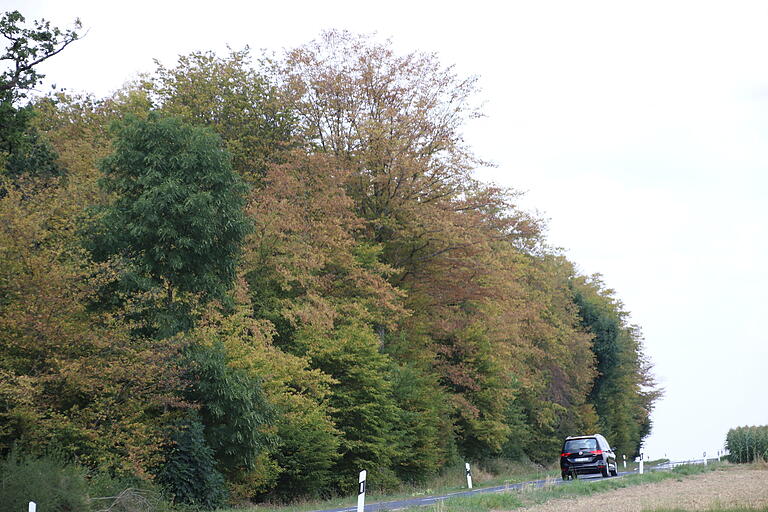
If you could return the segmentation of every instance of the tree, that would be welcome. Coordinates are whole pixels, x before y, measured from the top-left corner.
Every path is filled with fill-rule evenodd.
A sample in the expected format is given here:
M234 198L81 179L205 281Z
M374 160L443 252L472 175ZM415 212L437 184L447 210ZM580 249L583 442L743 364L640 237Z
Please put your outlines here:
M483 331L497 287L494 283L492 243L502 240L518 244L539 234L536 223L513 207L514 192L478 183L470 174L480 162L464 143L461 132L466 121L480 114L473 100L477 79L459 77L451 67L443 67L434 54L413 53L397 56L389 42L381 44L368 37L332 31L310 43L288 52L279 69L286 97L290 98L309 151L330 154L351 171L344 186L364 224L354 233L359 240L379 248L375 258L390 268L389 282L407 294L405 305L413 317L402 315L385 325L374 325L388 351L431 364L420 382L437 382L429 394L447 396L461 447L469 456L499 452L508 432L503 420L509 395L506 385L507 361L503 360L504 347ZM448 446L436 444L431 457L442 458Z
M58 155L48 141L42 137L36 128L30 124L8 153L5 174L16 181L23 176L31 176L38 178L46 179L64 176L66 171L58 162Z
M559 448L564 437L586 431L592 431L596 426L596 417L593 407L587 401L587 395L595 374L591 335L582 328L569 284L574 271L572 265L561 256L545 253L537 256L522 254L517 257L516 274L519 288L510 293L510 297L517 304L516 321L518 332L508 338L516 350L513 356L517 370L517 395L512 407L510 419L515 420L515 414L523 413L527 423L527 437L514 440L525 447L529 458L544 463Z
M401 480L414 483L423 482L436 473L455 455L454 437L455 433L453 424L450 419L451 408L449 395L439 386L438 377L428 368L416 361L402 361L392 370L392 382L393 394L399 409L396 423L398 427L398 444L394 459L394 469Z
M343 434L341 441L341 456L337 464L338 487L347 493L354 484L354 476L362 469L367 469L381 490L398 484L392 465L398 445L398 434L405 435L399 428L397 421L400 410L393 397L391 383L388 376L391 365L388 357L380 352L378 338L368 325L353 320L326 332L316 329L303 329L298 333L297 343L303 348L312 365L334 378L330 400L333 419L337 427Z
M77 32L81 27L80 20L75 20L74 28L63 31L44 20L34 21L34 28L23 28L25 19L19 11L5 12L0 18L0 33L8 42L0 61L5 61L8 67L0 75L0 168L8 167L7 173L15 178L30 173L44 177L59 176L64 172L56 163L56 155L30 124L33 113L31 107L17 107L18 101L27 97L27 92L36 86L44 77L36 68L42 62L56 55L79 37Z
M243 260L244 277L248 280L255 317L269 320L277 329L276 343L288 350L294 330L301 326L328 328L336 319L349 315L359 315L372 324L391 325L398 316L404 314L400 300L402 295L386 281L391 269L379 261L380 246L355 240L355 233L362 223L354 212L354 204L343 188L349 173L334 157L327 155L306 155L294 151L285 156L285 163L270 166L261 186L253 190L248 207L248 213L255 226L254 232L247 238Z
M44 61L56 55L80 37L76 31L82 27L80 20L76 19L74 23L74 29L62 30L57 27L51 27L49 22L45 20L34 21L34 28L24 28L19 25L25 22L24 16L19 11L5 12L0 18L0 34L10 42L0 60L9 61L9 69L0 74L0 92L11 94L13 100L24 98L27 91L40 82L45 75L40 74L35 67Z
M122 312L106 314L89 310L88 304L95 300L99 288L115 270L110 264L94 264L79 244L78 225L84 214L83 189L75 179L65 185L37 188L29 184L7 188L7 194L0 199L0 454L5 454L14 445L28 454L43 454L52 446L91 468L101 468L119 475L149 477L149 470L159 457L162 427L171 409L185 408L175 396L180 385L178 369L174 361L178 351L170 344L129 336L129 328Z
M194 344L186 349L185 360L189 368L188 377L191 385L185 394L186 399L201 406L199 413L201 421L205 427L205 436L214 453L220 470L231 477L245 471L253 470L256 466L259 455L274 443L274 438L266 431L274 421L274 410L266 401L260 379L240 368L231 366L229 358L224 347L220 342L209 346Z
M213 510L222 505L227 497L224 475L217 469L213 449L208 445L204 433L204 426L194 414L188 418L177 421L171 428L164 449L164 460L157 472L157 480L172 497L174 502L191 505L206 510Z
M642 337L638 327L627 323L628 314L624 309L623 304L615 298L613 290L606 288L599 275L588 278L582 277L572 279L571 284L582 324L594 337L593 349L597 373L589 392L589 402L593 404L599 418L600 427L619 452L632 456L637 455L643 440L650 432L650 413L654 403L661 395L661 390L656 388L650 366L642 354Z
M140 83L129 82L109 97L97 98L93 94L82 93L76 94L60 92L36 100L30 104L35 114L31 121L31 127L39 132L53 147L57 156L56 163L66 170L67 179L86 179L94 183L93 190L82 199L90 206L103 199L104 193L99 190L97 182L102 175L98 169L99 163L113 151L112 141L114 133L110 131L110 126L130 115L146 120L153 105L146 90L142 88Z
M265 174L268 163L279 161L278 155L289 144L295 123L289 110L282 104L275 87L266 76L251 68L249 48L237 51L231 50L226 57L219 57L210 52L195 52L188 55L180 56L175 67L167 68L159 64L147 87L159 103L160 109L166 114L180 118L184 121L210 127L222 138L225 146L232 156L234 169L249 182L257 181Z
M253 309L247 302L242 281L234 294L245 302L237 305L233 313L226 315L210 307L198 326L190 335L201 345L222 344L226 351L229 365L255 378L262 379L265 396L274 413L275 444L258 459L258 466L249 473L242 473L230 486L234 496L253 499L267 494L283 498L317 496L330 490L334 482L332 470L338 457L340 432L333 426L328 403L332 379L318 370L310 368L308 359L284 352L271 343L276 331L269 321L252 318Z
M105 175L103 186L115 199L104 209L99 223L92 227L89 247L100 261L116 256L126 264L121 283L129 291L161 291L160 304L151 305L150 312L155 315L153 329L159 336L167 336L191 326L191 308L196 301L222 300L232 285L242 242L251 226L243 211L246 187L231 167L228 154L220 148L220 139L207 128L196 127L152 113L145 121L130 115L115 125L114 152L102 161L101 168Z
M417 220L428 208L445 206L445 201L460 193L473 167L479 162L463 144L460 131L465 120L478 114L470 99L476 88L474 77L461 79L449 68L443 68L434 55L417 53L399 56L392 50L391 43L379 44L369 38L344 32L328 31L319 39L289 52L280 70L287 96L291 99L299 121L299 129L305 140L317 148L335 155L354 172L347 184L349 194L355 201L358 214L367 222L368 238L375 243L387 243L395 239L417 236L429 229ZM422 256L433 251L428 238L426 244L411 256L392 245L387 261L397 267L404 265L402 259Z

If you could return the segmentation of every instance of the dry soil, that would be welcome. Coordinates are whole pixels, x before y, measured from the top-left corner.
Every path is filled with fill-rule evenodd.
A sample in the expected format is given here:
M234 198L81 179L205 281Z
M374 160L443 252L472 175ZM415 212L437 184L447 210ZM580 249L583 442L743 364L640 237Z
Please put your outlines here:
M701 510L743 507L763 509L768 508L768 469L732 469L666 480L661 482L625 488L589 496L574 498L552 500L544 504L527 508L525 512L590 512L599 511L622 512L637 512L671 508L690 510Z

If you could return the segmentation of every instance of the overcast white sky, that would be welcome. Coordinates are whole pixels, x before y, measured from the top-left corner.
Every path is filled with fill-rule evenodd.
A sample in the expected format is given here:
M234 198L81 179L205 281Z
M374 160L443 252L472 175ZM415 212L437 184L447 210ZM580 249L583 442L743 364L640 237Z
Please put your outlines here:
M43 71L60 87L106 95L136 73L153 70L153 57L170 66L178 55L195 50L226 51L226 45L279 50L308 42L323 29L336 28L391 37L399 49L433 51L464 74L478 74L488 117L471 123L465 137L479 155L497 163L499 167L478 171L481 177L528 192L521 204L549 218L551 244L562 247L584 273L601 272L646 334L646 351L667 394L653 413L654 430L646 445L649 456L694 457L721 449L728 428L748 424L768 424L768 401L766 397L768 253L766 193L768 189L768 65L768 3L760 1L561 1L454 2L382 1L178 1L0 0L2 10L19 9L29 20L44 17L63 27L80 16L89 34L44 66Z

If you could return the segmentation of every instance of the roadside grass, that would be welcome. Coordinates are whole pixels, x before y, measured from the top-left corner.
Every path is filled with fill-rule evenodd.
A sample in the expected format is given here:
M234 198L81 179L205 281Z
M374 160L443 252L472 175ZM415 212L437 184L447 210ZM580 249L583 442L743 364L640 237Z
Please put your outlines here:
M751 469L764 470L768 470L768 459L759 458L751 463L747 464L741 464L740 467L745 467Z
M680 466L672 470L630 475L620 478L615 478L595 480L579 480L556 486L554 478L543 487L525 486L522 490L484 495L451 498L426 509L431 512L487 512L493 510L510 510L543 503L553 499L586 496L621 488L658 482L672 478L681 479L686 476L708 472L723 468L723 464L716 463L705 466L694 465ZM405 509L409 512L424 512L424 506Z
M554 499L587 496L616 489L664 481L673 478L679 481L687 476L719 470L725 470L734 466L726 462L711 463L707 465L686 465L670 470L648 472L642 475L628 474L621 478L579 480L556 486L560 475L558 469L546 469L532 465L504 463L500 462L495 466L473 469L474 488L478 489L538 480L547 480L543 487L525 486L520 490L451 498L429 506L408 508L405 512L487 512L493 510L511 510L547 502ZM404 486L396 491L387 493L368 492L366 504L465 491L466 483L462 466L458 466L435 477L425 484ZM356 506L357 496L344 496L322 500L309 500L286 505L265 503L244 508L224 508L217 512L242 512L246 510L253 512L300 512ZM710 508L704 512L768 512L768 508L725 508ZM768 462L758 461L750 464L740 464L739 467L764 470L768 469ZM682 512L682 509L655 509L647 512ZM631 463L626 467L627 472L637 471L637 464ZM663 459L647 463L646 468L667 461Z
M369 489L366 495L366 504L457 492L462 492L468 490L463 465L450 468L422 484L408 484L388 493ZM507 485L536 480L554 479L559 474L559 470L543 468L534 464L514 463L503 461L492 461L488 467L473 467L473 489ZM357 496L344 496L324 499L302 501L289 504L265 503L243 508L221 508L216 512L241 512L245 510L255 512L302 512L356 506ZM425 512L425 507L420 507L421 512Z
M543 503L552 499L585 496L632 486L658 482L672 478L680 480L684 477L725 468L731 465L726 463L711 463L707 465L683 465L670 470L649 472L642 474L629 474L621 478L576 480L563 485L557 485L560 476L559 470L538 468L532 465L510 464L501 468L503 474L494 474L478 468L473 470L474 489L477 489L538 480L547 480L542 488L528 485L519 490L452 498L437 502L433 505L403 509L409 512L487 512L493 510L510 510ZM447 471L422 485L405 486L393 492L385 493L369 492L366 497L367 504L466 491L466 482L462 467ZM287 505L266 503L243 508L222 508L217 512L302 512L356 506L356 496L346 496L320 500L308 500ZM628 464L627 471L636 470L636 464ZM743 512L735 509L723 509L723 512ZM651 461L647 466L664 461Z

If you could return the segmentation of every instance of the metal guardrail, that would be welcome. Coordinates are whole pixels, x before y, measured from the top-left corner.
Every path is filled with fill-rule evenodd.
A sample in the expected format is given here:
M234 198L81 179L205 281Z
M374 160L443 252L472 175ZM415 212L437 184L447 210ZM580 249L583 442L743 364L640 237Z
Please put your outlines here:
M722 459L715 457L717 458L711 458L691 459L683 461L671 461L661 464L647 468L652 471L655 470L663 470L672 469L679 466L686 465L705 465L711 463L719 462Z

